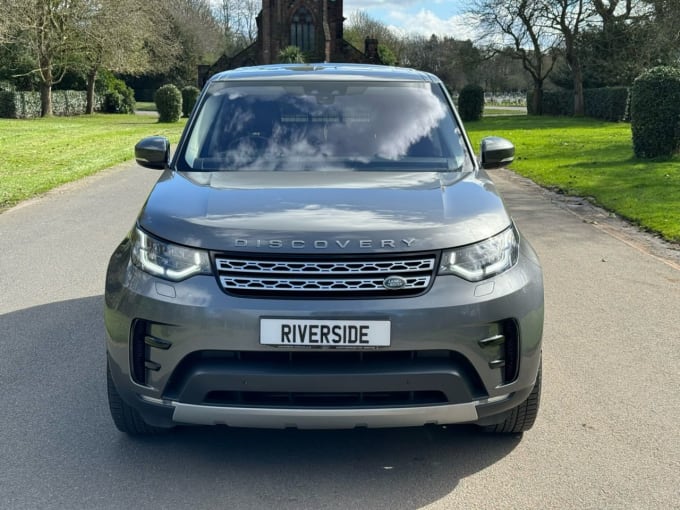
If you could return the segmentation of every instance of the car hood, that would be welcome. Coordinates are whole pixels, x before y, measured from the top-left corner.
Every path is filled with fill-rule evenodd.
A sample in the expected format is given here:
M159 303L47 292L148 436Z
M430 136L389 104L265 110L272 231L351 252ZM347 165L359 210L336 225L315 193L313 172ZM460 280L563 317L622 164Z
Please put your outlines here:
M320 172L176 172L167 170L161 177L149 196L139 218L139 225L153 235L179 244L213 250L292 253L351 253L362 252L421 251L466 245L488 238L505 229L510 223L510 218L493 184L484 173L467 173L338 171Z

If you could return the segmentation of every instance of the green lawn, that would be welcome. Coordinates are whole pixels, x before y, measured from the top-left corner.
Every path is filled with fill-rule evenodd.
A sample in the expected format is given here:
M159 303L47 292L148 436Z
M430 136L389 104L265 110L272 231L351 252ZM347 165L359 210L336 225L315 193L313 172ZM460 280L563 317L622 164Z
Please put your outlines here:
M586 118L569 118L513 116L489 118L465 124L476 149L484 136L495 135L506 137L516 144L516 160L510 168L544 186L558 189L567 194L589 197L596 203L674 242L680 242L680 157L661 161L637 160L633 156L630 124L608 123Z
M156 112L157 108L154 102L145 102L137 101L135 105L135 109L138 111Z
M514 109L499 107L491 106L489 107L485 107L483 113L483 117L491 116L522 115L526 115L526 112L519 112Z
M27 120L0 119L0 145L3 149L0 161L0 210L60 185L80 178L116 164L133 158L134 144L143 137L157 134L168 136L173 143L177 142L185 121L174 124L159 124L154 116L132 115L106 115L99 114L92 116L64 117Z

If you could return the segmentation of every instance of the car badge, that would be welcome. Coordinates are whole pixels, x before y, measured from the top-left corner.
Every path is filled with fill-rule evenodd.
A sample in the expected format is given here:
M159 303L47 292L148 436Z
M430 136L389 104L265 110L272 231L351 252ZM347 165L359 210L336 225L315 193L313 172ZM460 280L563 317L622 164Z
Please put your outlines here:
M401 289L405 287L407 283L406 279L399 276L388 276L383 282L383 286L387 289L393 290L397 290Z

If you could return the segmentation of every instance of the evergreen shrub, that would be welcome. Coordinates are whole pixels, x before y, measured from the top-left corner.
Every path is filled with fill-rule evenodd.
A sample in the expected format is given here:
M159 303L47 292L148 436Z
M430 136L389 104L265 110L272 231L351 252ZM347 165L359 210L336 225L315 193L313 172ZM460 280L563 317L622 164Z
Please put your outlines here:
M680 151L680 69L671 67L661 66L652 69L642 74L635 80L632 88L630 110L634 154L640 158L653 158L663 156L670 156Z
M127 113L125 110L124 98L121 94L115 91L109 91L105 93L102 106L102 110L106 113Z
M103 98L101 108L106 113L119 113L123 114L134 113L136 105L134 95L134 90L130 87L122 80L109 73L103 73L102 78L97 84L97 91Z
M182 100L182 113L184 117L188 117L192 110L197 100L200 93L199 89L193 86L186 86L181 90Z
M154 100L159 114L159 122L177 122L180 118L182 114L182 95L179 89L175 85L169 84L161 87L157 90L154 96Z
M484 92L483 88L477 85L467 85L462 88L458 98L458 111L463 122L481 120L484 108Z

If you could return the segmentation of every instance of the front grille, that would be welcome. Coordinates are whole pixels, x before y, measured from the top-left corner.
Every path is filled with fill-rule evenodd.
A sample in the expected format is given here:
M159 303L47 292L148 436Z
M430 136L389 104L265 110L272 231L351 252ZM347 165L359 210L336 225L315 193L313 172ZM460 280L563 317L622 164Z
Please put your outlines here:
M221 254L214 257L220 287L228 293L241 296L302 297L325 297L404 296L415 295L425 292L433 281L436 264L436 254L426 254L393 256L321 257L297 258L267 258Z

